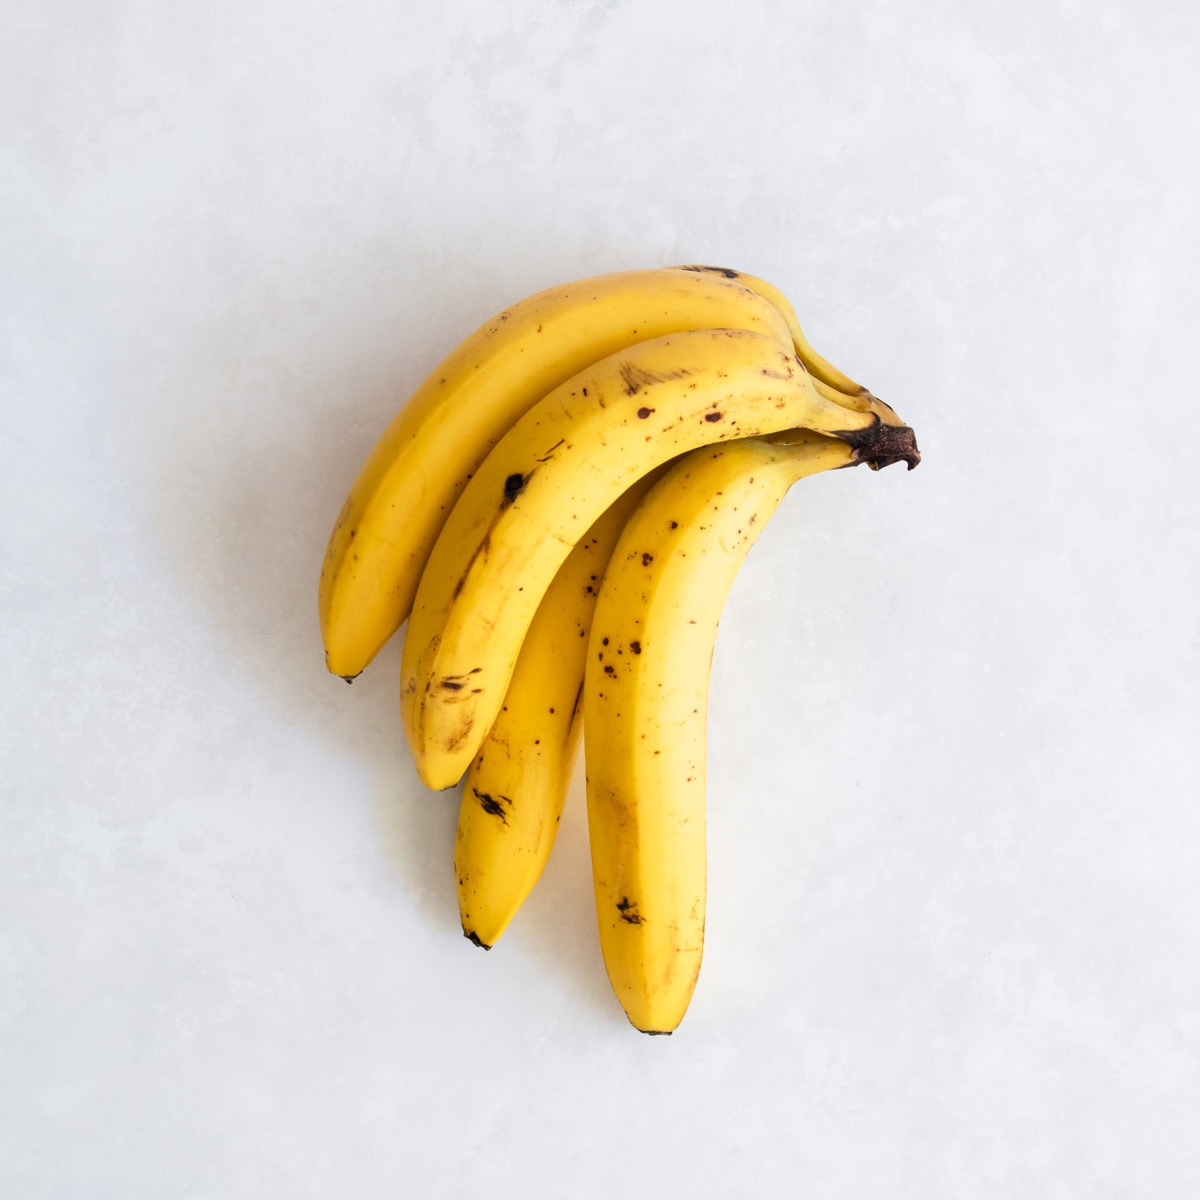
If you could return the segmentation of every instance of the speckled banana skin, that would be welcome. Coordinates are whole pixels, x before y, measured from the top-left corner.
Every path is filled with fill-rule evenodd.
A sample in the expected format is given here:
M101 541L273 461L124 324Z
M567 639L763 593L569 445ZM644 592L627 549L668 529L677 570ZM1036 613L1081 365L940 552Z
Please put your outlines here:
M630 346L581 371L530 408L497 443L463 489L435 543L420 580L406 632L401 669L401 709L404 728L420 777L432 788L447 788L460 781L500 710L524 636L553 577L579 538L626 488L669 459L702 445L791 429L806 429L845 440L862 460L876 464L915 456L910 433L886 406L856 412L822 397L797 357L773 335L742 330L712 329L667 335ZM874 449L882 436L886 448L881 459Z
M553 847L580 746L582 689L591 619L605 568L624 524L658 473L635 484L619 497L578 542L555 575L526 633L502 707L465 777L453 857L463 934L476 944L489 949L499 939L540 878Z
M420 574L443 522L470 477L491 448L526 410L573 374L633 343L688 330L727 328L757 332L788 348L793 342L784 317L767 297L722 274L661 269L617 272L552 287L516 303L481 325L436 366L385 430L353 484L335 524L321 569L318 607L327 668L350 679L366 667L408 616Z
M796 444L783 446L755 438L693 450L670 468L630 518L612 555L598 599L589 643L583 702L589 834L600 943L611 984L631 1023L646 1033L670 1033L682 1021L695 987L703 953L706 892L706 728L710 666L720 617L729 590L744 558L793 483L805 476L852 464L855 454L849 445L829 437L799 435Z

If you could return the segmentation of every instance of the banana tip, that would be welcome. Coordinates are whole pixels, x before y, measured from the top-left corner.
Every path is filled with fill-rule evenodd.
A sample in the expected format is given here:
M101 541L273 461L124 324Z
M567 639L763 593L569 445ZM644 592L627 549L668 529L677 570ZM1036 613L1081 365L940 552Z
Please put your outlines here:
M346 674L336 669L331 662L330 657L330 653L326 649L325 656L325 666L327 671L342 678L347 684L351 684L363 672L360 670L351 674Z
M476 932L464 929L464 937L478 947L488 952L492 947L490 943L485 943Z

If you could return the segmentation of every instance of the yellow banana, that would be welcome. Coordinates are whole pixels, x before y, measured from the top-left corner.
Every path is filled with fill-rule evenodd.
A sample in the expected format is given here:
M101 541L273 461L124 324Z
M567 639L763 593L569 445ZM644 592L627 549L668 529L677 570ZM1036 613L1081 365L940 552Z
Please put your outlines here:
M588 823L600 941L610 982L631 1023L647 1033L669 1033L682 1021L695 987L703 952L706 890L705 737L710 666L720 616L730 587L751 545L794 482L805 476L855 462L853 447L836 439L800 433L786 446L752 438L691 451L668 470L627 522L603 580L589 642L583 704Z
M883 404L869 390L856 382L817 353L811 346L801 327L793 306L781 290L762 278L729 268L699 265L688 265L674 268L683 271L713 274L739 283L770 302L782 316L788 328L794 352L813 377L815 385L827 398L851 408L862 411L870 409L873 404Z
M662 269L618 272L553 287L514 304L474 331L432 371L385 430L353 484L332 531L319 580L319 616L328 670L349 679L360 673L407 618L422 570L440 528L464 485L490 449L526 409L576 372L632 343L686 330L729 328L758 332L790 348L791 336L775 304L737 281L716 274Z
M500 710L467 774L460 806L454 857L461 922L466 937L485 949L495 944L538 881L552 850L580 743L580 705L591 618L604 569L624 523L659 472L639 481L617 499L576 545L552 580L526 634Z
M584 369L543 398L512 426L478 467L449 514L422 573L409 620L402 657L401 708L406 733L420 777L433 789L454 786L470 764L500 709L522 641L550 581L580 537L616 497L658 465L696 446L793 428L809 429L843 439L861 460L876 466L919 459L911 432L886 408L857 413L821 397L799 360L772 335L741 330L709 329L664 336L632 345Z

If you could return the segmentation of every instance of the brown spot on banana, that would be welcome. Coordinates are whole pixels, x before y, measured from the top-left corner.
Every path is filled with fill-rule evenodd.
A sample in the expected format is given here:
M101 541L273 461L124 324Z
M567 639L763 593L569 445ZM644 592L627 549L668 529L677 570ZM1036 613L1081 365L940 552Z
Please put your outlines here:
M620 374L625 385L626 393L631 396L635 395L644 387L660 381L662 377L630 363L624 363L620 368Z
M516 472L509 475L505 481L501 508L507 507L517 498L525 488L532 473L526 474Z
M443 676L439 683L440 688L449 691L458 691L464 689L473 676L481 673L482 668L476 667L463 674ZM478 693L483 689L475 688L472 693Z
M473 705L459 711L460 717L455 728L449 731L441 741L440 748L443 752L449 755L456 753L470 735L475 725L473 717Z
M500 819L501 823L507 825L507 809L511 809L512 803L511 798L498 794L494 795L490 793L482 792L478 789L473 787L472 792L483 811Z
M625 385L626 394L630 396L636 395L639 391L654 384L670 380L684 378L691 373L685 368L664 372L654 372L631 363L624 363L619 372ZM639 407L638 416L644 420L643 409ZM654 411L651 407L645 414L647 416Z
M481 557L486 558L490 550L490 539L491 533L490 529L483 537L473 553L464 570L453 589L452 598L457 600L477 560ZM502 504L502 508L507 506Z

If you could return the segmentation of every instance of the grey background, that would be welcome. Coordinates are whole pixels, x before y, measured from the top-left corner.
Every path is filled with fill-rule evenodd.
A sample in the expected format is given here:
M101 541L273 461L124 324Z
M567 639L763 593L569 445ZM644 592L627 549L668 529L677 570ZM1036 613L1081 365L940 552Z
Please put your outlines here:
M913 1198L1200 1197L1200 812L1196 803L1197 358L1198 9L1183 3L601 3L67 3L8 6L0 58L0 513L0 690L0 1192L26 1198L473 1195ZM711 890L706 962L689 1016L672 1039L637 1036L609 992L596 944L578 786L547 876L510 932L486 957L459 936L450 863L456 800L420 789L398 730L396 645L350 690L322 670L315 584L326 537L353 473L405 393L475 323L540 286L601 271L682 261L709 261L763 274L789 293L816 347L892 403L917 429L926 460L918 471L844 472L798 486L758 543L729 601L714 666L710 763Z

